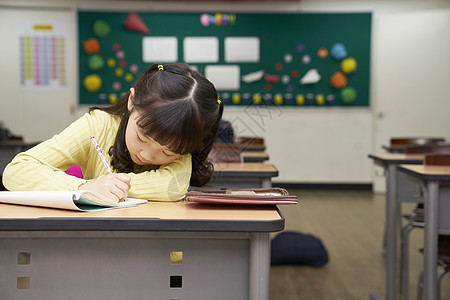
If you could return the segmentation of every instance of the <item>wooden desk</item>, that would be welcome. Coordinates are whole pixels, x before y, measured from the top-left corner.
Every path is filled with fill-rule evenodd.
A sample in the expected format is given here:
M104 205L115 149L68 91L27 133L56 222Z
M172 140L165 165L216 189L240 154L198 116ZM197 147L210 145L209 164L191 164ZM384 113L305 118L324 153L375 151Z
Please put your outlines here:
M450 221L449 217L450 211L450 188L442 188L442 182L450 182L450 166L424 165L399 165L399 172L404 172L420 183L426 192L424 207L425 211L424 216L425 220L424 225L424 299L437 299L438 291L437 278L437 274L436 270L437 266L438 233L450 235Z
M269 299L270 233L284 229L284 219L275 206L221 206L179 202L171 203L151 202L142 206L86 213L31 207L0 204L0 289L2 298L10 300L48 299L171 299ZM172 251L182 252L182 264L169 261ZM25 285L25 289L17 289L18 282Z
M368 154L369 158L373 159L375 163L383 167L386 175L386 210L385 233L386 255L386 300L392 300L396 299L396 284L397 248L397 233L399 230L398 225L400 217L400 202L409 200L413 194L418 194L420 189L409 181L403 173L403 176L398 174L397 167L400 164L421 164L425 156L422 154L414 154L385 153L381 154Z
M278 177L278 171L274 165L266 163L214 163L214 170L212 182L205 188L252 188L256 187L267 188L272 186L271 177Z
M244 161L245 162L263 162L269 159L269 157L267 153L263 151L243 151L242 154Z

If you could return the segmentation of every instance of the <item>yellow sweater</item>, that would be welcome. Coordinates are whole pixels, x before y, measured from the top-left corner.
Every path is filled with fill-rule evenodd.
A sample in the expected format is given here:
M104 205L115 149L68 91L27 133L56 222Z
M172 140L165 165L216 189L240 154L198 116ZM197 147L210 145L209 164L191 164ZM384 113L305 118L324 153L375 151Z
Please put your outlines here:
M78 186L90 179L94 179L107 174L105 167L91 142L90 137L95 137L107 161L111 162L111 158L108 153L109 149L113 144L121 118L98 110L95 110L78 119L59 134L25 152L19 153L6 167L3 174L3 185L10 190L76 190ZM175 201L183 198L188 188L191 174L191 155L182 155L172 162L161 166L141 166L135 165L134 172L126 174L131 177L131 188L128 195L130 197L161 201ZM83 179L68 175L64 171L73 165L80 165L83 172Z

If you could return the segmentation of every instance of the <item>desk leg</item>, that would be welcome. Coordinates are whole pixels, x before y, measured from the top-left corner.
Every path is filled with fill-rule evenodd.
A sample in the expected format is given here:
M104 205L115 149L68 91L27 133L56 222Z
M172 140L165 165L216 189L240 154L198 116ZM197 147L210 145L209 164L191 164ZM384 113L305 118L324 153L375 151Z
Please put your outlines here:
M396 178L397 168L396 164L390 164L387 166L386 179L386 300L392 300L396 299L396 267L397 245L397 230L396 226L397 222L397 215L399 207L396 197L397 195L396 184L397 176Z
M438 236L438 223L439 201L439 183L436 181L428 181L424 209L425 207L425 219L424 242L424 299L437 299L437 290L438 286L437 281L437 258Z
M264 188L270 188L272 187L271 178L262 178L261 181L261 187Z
M249 300L269 300L269 296L270 256L270 244L269 233L250 233L250 256L249 260L250 264L249 293Z

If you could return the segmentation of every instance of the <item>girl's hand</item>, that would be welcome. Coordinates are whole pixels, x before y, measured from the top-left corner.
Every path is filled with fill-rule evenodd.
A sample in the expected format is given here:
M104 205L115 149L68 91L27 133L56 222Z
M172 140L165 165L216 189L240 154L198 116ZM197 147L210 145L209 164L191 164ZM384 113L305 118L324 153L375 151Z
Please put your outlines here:
M130 177L124 174L112 173L89 181L79 186L77 190L86 190L96 192L116 202L124 200L127 198L130 187Z

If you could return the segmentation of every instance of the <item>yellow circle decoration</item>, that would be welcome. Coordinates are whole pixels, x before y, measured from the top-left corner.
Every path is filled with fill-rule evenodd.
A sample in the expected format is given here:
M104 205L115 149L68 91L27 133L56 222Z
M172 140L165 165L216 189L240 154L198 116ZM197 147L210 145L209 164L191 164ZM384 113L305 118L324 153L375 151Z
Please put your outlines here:
M253 95L253 103L256 104L260 104L262 99L261 94L257 94L259 93Z
M280 94L276 94L274 98L275 104L280 105L283 103L283 96Z
M116 68L115 70L115 74L117 77L121 77L122 76L124 72L122 68Z
M87 91L92 92L98 91L101 88L102 84L102 80L98 75L94 74L90 75L89 75L84 79L83 83Z
M223 17L221 13L216 13L214 16L215 21L215 25L218 26L220 26L222 22L222 19Z
M341 62L341 68L344 73L349 74L355 72L357 67L357 63L355 59L350 57L345 59Z
M129 82L133 81L134 77L131 73L127 73L125 76L125 80L128 82Z
M305 96L303 94L300 94L296 95L296 101L297 105L304 105L305 103Z
M241 98L240 94L236 93L235 92L232 96L232 102L235 104L239 104L241 100Z
M325 102L325 98L323 94L320 94L316 95L316 101L317 105L323 105Z
M117 101L117 97L118 98L116 94L112 93L113 94L109 94L108 99L111 104L113 104Z
M111 58L110 57L107 61L107 65L110 67L114 67L116 64L116 63L115 59Z

